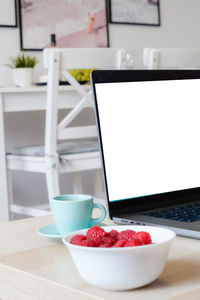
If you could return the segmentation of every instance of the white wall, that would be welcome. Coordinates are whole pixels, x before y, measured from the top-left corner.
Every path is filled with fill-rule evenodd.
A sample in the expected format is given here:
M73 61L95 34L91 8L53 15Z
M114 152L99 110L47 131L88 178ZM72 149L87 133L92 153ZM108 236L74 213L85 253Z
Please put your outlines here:
M199 36L200 20L199 16L200 4L200 0L160 0L161 18L161 27L145 26L127 25L109 24L109 30L110 46L117 46L134 49L136 54L135 68L143 68L142 59L142 49L145 47L183 47L200 48L200 40ZM8 146L12 146L15 144L38 143L43 141L43 135L44 115L41 111L36 113L29 113L7 114L5 119L6 133L7 137L6 141ZM19 28L14 29L0 28L0 39L1 43L0 52L0 86L5 85L12 85L12 77L11 70L4 66L8 63L9 57L17 55L20 49ZM44 177L41 181L41 176L21 174L14 176L15 197L20 201L24 201L28 199L31 201L46 199L46 191L44 185ZM63 177L62 182L63 191L71 190L71 178ZM35 68L35 79L43 73L42 62ZM89 176L89 180L85 182L87 192L92 192L91 183L93 178ZM35 55L41 60L41 53L35 52L31 52ZM82 118L88 118L90 112L86 111ZM28 121L30 126L27 128Z
M143 68L142 59L142 49L145 47L200 47L200 40L199 36L200 20L199 16L200 4L200 0L160 0L161 20L161 26L159 27L134 25L127 25L109 24L109 32L110 46L119 46L134 49L136 54L136 60L135 64L136 68ZM14 56L20 51L19 33L19 29L12 29L0 28L0 39L1 43L0 54L0 85L12 85L11 70L4 66L8 61L10 56ZM35 77L43 73L41 62L35 69ZM35 52L31 53L35 55L41 60L41 53Z
M14 57L19 54L20 50L20 37L19 28L11 28L13 29L0 27L0 46L1 44L0 51L0 86L4 86L11 85L13 84L12 77L12 73L10 68L5 65L9 63L9 57ZM28 54L32 54L37 57L40 62L36 67L35 73L37 73L34 75L38 75L43 73L42 62L42 54L39 52L34 51L36 52L27 52Z
M122 46L132 48L136 51L136 68L143 68L142 59L142 49L145 47L161 47L200 48L200 40L199 36L200 20L199 16L200 6L200 0L160 0L161 20L161 27L145 26L124 25L112 24L109 25L110 39L110 46Z

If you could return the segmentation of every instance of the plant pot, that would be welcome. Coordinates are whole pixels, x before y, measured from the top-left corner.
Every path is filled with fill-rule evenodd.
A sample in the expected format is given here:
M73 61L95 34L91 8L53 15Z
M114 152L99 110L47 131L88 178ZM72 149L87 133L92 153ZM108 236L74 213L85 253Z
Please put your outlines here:
M14 69L13 70L13 77L14 85L21 87L27 87L32 85L33 81L33 68L16 68Z

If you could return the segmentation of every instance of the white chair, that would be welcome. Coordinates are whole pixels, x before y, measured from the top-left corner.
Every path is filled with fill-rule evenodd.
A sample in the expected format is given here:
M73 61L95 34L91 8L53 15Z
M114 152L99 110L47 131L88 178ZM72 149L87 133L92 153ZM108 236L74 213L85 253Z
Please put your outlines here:
M7 154L7 166L9 170L24 170L24 171L45 173L47 185L49 203L51 207L51 198L56 195L60 194L59 181L59 173L68 173L74 172L78 175L80 171L100 169L101 167L98 148L96 126L68 127L72 120L81 112L84 107L91 99L91 90L80 84L68 71L70 69L79 69L104 68L109 69L113 68L118 69L125 68L126 62L126 53L124 49L106 48L88 48L50 49L43 50L44 64L48 71L47 97L45 135L45 145L19 148L15 148L11 152ZM80 101L67 115L58 125L59 77L61 73L72 86L80 95ZM31 216L37 216L45 214L49 212L33 207L20 206L10 202L10 212L25 214ZM74 176L77 181L77 186L75 183L75 190L80 192L80 176ZM65 142L60 144L57 142L65 140Z
M148 69L196 69L200 68L200 49L180 48L144 48L143 53L143 60L144 66Z

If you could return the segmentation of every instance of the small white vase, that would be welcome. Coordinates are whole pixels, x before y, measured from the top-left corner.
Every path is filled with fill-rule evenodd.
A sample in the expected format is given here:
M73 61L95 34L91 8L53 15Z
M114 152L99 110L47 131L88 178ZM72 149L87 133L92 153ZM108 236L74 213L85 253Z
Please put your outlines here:
M13 77L14 85L21 87L27 87L32 85L33 81L33 68L16 68L14 69L13 70Z

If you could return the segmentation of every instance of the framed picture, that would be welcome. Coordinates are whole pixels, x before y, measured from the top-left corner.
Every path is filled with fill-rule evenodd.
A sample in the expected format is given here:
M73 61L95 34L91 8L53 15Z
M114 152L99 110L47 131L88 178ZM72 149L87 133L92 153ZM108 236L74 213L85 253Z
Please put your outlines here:
M111 23L124 24L146 25L153 26L160 26L160 9L159 0L109 0L109 7L110 21Z
M0 27L17 27L17 17L16 4L16 0L0 0Z
M20 0L20 30L21 48L24 50L41 50L47 47L54 46L61 47L108 47L108 35L106 11L106 5L105 0L50 0Z

